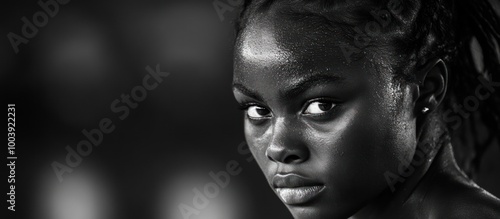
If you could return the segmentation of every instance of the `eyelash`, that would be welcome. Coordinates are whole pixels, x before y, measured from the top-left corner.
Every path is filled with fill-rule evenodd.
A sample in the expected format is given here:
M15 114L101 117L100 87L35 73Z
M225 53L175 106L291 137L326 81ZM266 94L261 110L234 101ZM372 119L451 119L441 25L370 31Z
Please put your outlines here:
M252 123L256 125L261 124L265 121L269 119L268 118L264 118L258 119L252 118L248 115L247 110L250 108L248 107L256 106L264 108L268 109L266 108L268 107L264 107L260 104L252 102L248 102L250 103L243 103L237 108L240 110L245 112L245 118L249 119ZM269 111L271 112L270 109Z
M319 101L330 102L336 105L330 110L329 111L322 114L316 115L309 115L307 116L314 117L320 117L325 115L331 113L337 109L341 104L339 101L332 100L331 98L323 97L318 97L320 98L316 98L308 100L302 104L301 112L303 115L305 111L311 103ZM240 111L244 111L248 110L249 107L253 106L257 106L268 109L260 104L252 102L248 102L250 103L243 103L238 106L238 108Z
M256 103L243 103L238 106L238 110L244 111L248 110L249 107L254 106L262 106Z
M336 101L331 98L323 97L318 97L320 98L316 98L308 100L304 103L302 109L301 108L301 113L304 114L305 110L309 107L311 103L316 102L330 102L335 105L334 107L327 112L321 114L315 115L308 115L311 117L319 117L330 113L340 106L340 102L338 101Z

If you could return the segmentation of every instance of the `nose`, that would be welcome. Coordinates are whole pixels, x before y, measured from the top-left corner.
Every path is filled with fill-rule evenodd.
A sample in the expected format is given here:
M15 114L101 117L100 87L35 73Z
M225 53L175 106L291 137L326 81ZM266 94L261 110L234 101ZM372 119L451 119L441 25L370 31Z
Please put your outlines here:
M272 161L287 164L297 164L305 162L309 159L310 152L302 138L299 127L291 124L287 124L283 122L276 122L274 126L272 138L266 151L266 157Z

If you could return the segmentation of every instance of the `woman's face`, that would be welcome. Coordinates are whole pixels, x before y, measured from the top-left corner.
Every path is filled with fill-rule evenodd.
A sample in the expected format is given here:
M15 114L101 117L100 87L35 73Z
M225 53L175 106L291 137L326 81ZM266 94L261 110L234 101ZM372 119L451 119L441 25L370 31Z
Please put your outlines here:
M293 21L271 11L249 22L237 41L234 66L233 90L235 98L245 109L245 134L249 147L274 191L296 218L330 218L349 217L378 196L389 187L384 175L388 171L398 174L397 166L412 157L416 146L414 106L414 96L410 86L396 84L389 69L376 70L373 66L382 63L379 57L363 58L348 64L338 42L351 43L331 31L325 31L316 24Z

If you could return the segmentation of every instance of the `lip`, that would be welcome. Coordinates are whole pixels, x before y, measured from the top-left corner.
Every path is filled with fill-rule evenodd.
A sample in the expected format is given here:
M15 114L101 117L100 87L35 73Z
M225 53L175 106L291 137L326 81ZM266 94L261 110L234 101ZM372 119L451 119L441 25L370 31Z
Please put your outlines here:
M323 190L324 190L325 186L318 182L308 178L295 174L290 174L284 175L278 174L273 177L272 183L275 190L277 194L285 204L290 205L298 205L305 204L311 201L320 195Z

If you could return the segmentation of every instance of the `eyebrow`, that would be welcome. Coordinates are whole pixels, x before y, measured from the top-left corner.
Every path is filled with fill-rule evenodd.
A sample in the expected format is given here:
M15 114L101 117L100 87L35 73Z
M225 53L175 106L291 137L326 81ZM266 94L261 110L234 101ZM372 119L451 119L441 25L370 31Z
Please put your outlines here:
M252 98L257 100L259 101L263 101L262 95L261 97L257 92L247 88L243 85L239 83L233 83L232 87L234 88L232 89L236 89L245 95Z
M324 74L318 74L302 78L296 83L288 87L285 91L281 92L281 96L286 99L292 99L299 95L303 93L307 90L312 87L330 83L341 83L346 79L342 77ZM263 98L257 92L250 89L239 83L233 83L233 88L238 90L245 95L259 101L263 101Z
M288 88L282 93L282 96L287 99L291 99L303 93L310 88L313 87L325 84L334 83L341 83L346 80L345 79L345 78L339 76L324 74L318 74L300 79L300 81L292 85Z

